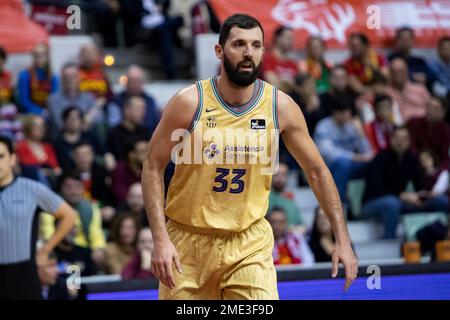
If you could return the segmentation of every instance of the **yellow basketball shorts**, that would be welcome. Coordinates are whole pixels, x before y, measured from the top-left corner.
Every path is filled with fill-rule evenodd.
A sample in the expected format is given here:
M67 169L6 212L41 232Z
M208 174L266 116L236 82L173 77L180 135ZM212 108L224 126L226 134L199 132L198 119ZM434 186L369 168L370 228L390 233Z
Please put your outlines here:
M273 233L270 225L264 217L242 232L228 232L213 230L198 230L177 223L170 219L167 225L169 236L178 252L183 270L181 274L173 267L175 282L175 288L171 289L160 282L159 293L159 299L171 299L184 300L197 299L206 300L211 299L216 300L229 299L238 300L250 299L265 300L278 300L276 272L273 261L272 253L274 242Z

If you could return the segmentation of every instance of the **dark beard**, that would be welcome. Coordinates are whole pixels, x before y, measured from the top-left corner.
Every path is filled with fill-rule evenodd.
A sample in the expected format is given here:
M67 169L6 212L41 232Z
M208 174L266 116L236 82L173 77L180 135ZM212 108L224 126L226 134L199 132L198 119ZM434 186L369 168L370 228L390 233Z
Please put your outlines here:
M260 73L261 67L261 62L256 68L254 62L250 59L245 60L240 62L235 68L224 53L224 68L227 75L231 82L237 86L241 87L245 87L249 86L255 82L258 77ZM243 63L252 62L253 72L240 72L239 69Z

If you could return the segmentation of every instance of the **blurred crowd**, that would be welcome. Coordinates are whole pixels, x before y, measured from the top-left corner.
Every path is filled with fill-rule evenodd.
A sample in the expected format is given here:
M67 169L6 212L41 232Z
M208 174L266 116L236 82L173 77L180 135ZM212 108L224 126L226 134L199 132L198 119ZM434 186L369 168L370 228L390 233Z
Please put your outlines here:
M405 27L398 29L395 36L395 46L389 50L387 57L371 47L368 37L363 33L351 33L348 38L348 58L333 64L325 58L327 49L324 41L318 36L310 36L304 46L306 57L298 61L293 53L294 31L283 26L275 31L272 47L265 56L262 64L263 78L289 94L302 110L308 129L333 176L348 219L373 219L381 221L384 240L398 237L398 228L402 215L410 213L449 212L449 173L450 119L448 111L448 102L450 95L450 36L441 37L436 45L435 54L427 58L413 54L415 36L413 28ZM268 217L273 226L276 242L274 254L276 263L310 263L314 261L330 261L333 240L331 230L320 208L316 209L312 230L306 230L295 204L293 194L287 189L289 170L301 170L281 142L280 151L281 166L274 178ZM346 193L351 180L363 181L363 192L360 212L352 212L351 197ZM426 241L431 242L450 238L450 228L441 223L436 223L429 230ZM304 175L300 174L298 185L307 186Z
M144 92L145 71L137 65L130 65L127 71L127 84L122 91L113 93L110 82L102 68L103 59L97 46L89 44L80 49L78 61L66 62L58 74L50 69L49 48L41 43L32 50L32 65L19 73L16 86L12 86L10 74L3 67L7 58L7 51L0 49L1 100L0 107L0 134L13 139L18 159L16 174L38 181L60 194L78 213L74 229L55 250L58 266L64 270L71 264L81 265L81 276L100 274L121 274L125 278L144 278L150 276L150 253L152 249L152 238L145 213L140 181L143 162L146 156L148 142L160 118L160 111L154 99ZM55 221L52 215L42 213L40 217L40 237L42 242L50 238L55 229Z
M139 65L130 64L126 74L126 84L120 92L115 92L103 68L101 49L92 44L83 46L76 61L67 61L61 70L52 70L48 46L40 43L32 51L32 64L18 74L17 83L13 84L11 74L4 68L9 53L0 48L0 133L15 140L18 159L17 174L41 182L57 192L79 212L74 229L58 247L49 268L63 270L73 263L82 266L81 275L119 274L125 279L150 277L152 237L145 214L140 178L149 140L160 119L160 109L153 98L144 91L146 73ZM414 31L407 27L397 30L395 44L387 58L372 48L366 34L353 32L348 38L348 57L338 64L325 60L326 44L319 36L311 36L304 45L305 59L296 61L293 46L294 30L281 26L275 32L272 46L267 50L262 65L262 78L290 95L302 110L308 129L334 178L345 209L351 219L352 214L347 195L348 181L362 178L365 182L361 218L381 220L384 227L384 238L396 238L400 215L415 212L449 212L449 176L448 172L450 135L448 105L450 89L450 37L442 37L436 45L435 55L428 57L414 56ZM280 169L274 177L268 216L275 235L274 259L276 264L300 264L309 265L330 260L334 245L334 238L325 213L317 207L311 231L307 228L287 186L291 170L300 170L285 146L280 145ZM160 37L171 33L183 22L177 18L169 19L163 8L169 1L157 2L162 19L148 17L148 29L155 25ZM217 26L208 14L207 22L201 15L211 9L201 0L191 13L199 18L193 21L193 30L198 33L214 30ZM42 213L40 223L40 237L43 242L52 235L56 224L50 215ZM148 12L153 12L155 1L136 1ZM167 78L173 79L174 71L170 63L165 62ZM119 3L128 1L105 1L110 11ZM450 237L444 225L439 237ZM163 47L160 59L171 57ZM306 182L301 174L297 186L305 186ZM166 186L173 168L168 166ZM122 5L122 11L131 10L132 6ZM47 271L41 270L43 280Z

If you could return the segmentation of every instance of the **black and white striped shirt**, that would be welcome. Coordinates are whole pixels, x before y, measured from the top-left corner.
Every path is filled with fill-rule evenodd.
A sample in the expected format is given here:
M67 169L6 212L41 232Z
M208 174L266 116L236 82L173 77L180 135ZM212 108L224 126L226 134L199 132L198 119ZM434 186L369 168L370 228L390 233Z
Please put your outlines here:
M0 264L11 264L26 261L34 258L37 235L39 211L45 211L51 213L55 213L62 204L64 200L44 185L35 181L17 176L9 185L0 188Z

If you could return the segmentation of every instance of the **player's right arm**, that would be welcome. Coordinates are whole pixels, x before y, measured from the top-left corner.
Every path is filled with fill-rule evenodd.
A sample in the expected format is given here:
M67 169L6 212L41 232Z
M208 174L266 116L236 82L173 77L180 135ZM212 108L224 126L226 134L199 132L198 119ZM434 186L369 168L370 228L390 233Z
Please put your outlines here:
M172 268L174 263L179 272L182 271L177 252L174 246L170 240L167 231L164 210L164 175L165 169L170 159L173 147L179 143L179 141L171 141L172 132L177 129L184 129L188 128L194 116L198 103L198 95L196 86L192 85L180 91L170 100L165 108L161 119L156 129L151 138L147 158L143 165L142 180L142 184L145 207L154 241L154 249L152 255L152 262L151 271L163 284L171 288L175 286Z

